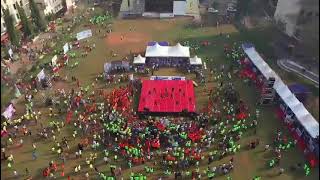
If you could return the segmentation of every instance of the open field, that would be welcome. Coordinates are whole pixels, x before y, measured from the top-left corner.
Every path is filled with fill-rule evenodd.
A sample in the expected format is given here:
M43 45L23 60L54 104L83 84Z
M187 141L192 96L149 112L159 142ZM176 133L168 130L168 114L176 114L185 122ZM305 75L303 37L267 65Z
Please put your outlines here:
M128 56L130 52L139 53L144 50L148 41L167 41L173 44L184 41L197 42L204 40L210 41L211 45L201 48L193 53L204 59L207 57L213 58L213 61L206 61L208 67L218 67L223 64L227 65L230 64L223 55L223 45L241 41L253 41L259 51L267 52L265 42L258 41L255 32L263 32L263 30L255 30L251 32L238 32L234 26L230 25L224 25L217 28L212 27L196 28L188 28L187 26L191 23L191 19L187 18L177 18L179 19L161 20L115 20L112 26L113 32L106 37L98 33L98 28L94 30L94 36L89 39L85 44L95 44L96 48L84 58L78 57L70 61L79 61L79 66L73 69L64 68L61 72L61 76L75 77L79 78L81 86L85 86L90 85L95 78L97 74L103 72L103 63L115 60L120 60ZM261 175L263 180L313 180L319 177L319 168L313 169L310 176L306 177L302 171L291 172L288 167L297 163L304 163L303 153L296 148L284 152L280 166L287 170L280 176L276 175L278 171L274 169L271 170L266 168L266 162L270 159L270 154L263 151L264 144L272 144L272 138L278 128L286 132L281 123L276 116L274 107L262 107L261 114L256 135L246 134L247 137L241 139L240 144L245 145L250 141L258 137L260 138L260 146L254 150L242 150L234 156L235 168L229 175L235 180L248 180L257 175ZM24 145L20 148L9 148L8 153L14 154L14 163L13 167L17 170L19 174L24 174L25 168L28 168L34 179L43 179L42 175L42 171L52 159L60 162L55 154L51 153L52 140L37 140L36 135L24 137ZM88 168L84 163L84 159L74 159L72 154L65 164L65 170L66 176L71 175L74 180L82 180L86 171L90 172L90 179L98 179L93 170ZM257 94L253 87L250 87L237 78L233 77L232 80L240 94L241 98L246 102L253 114L256 108ZM196 93L197 105L198 110L205 106L208 101L208 96L203 90L215 87L215 84L211 82L211 77L208 77L209 82L206 87L200 86L195 89ZM69 125L61 129L61 133L57 137L58 141L65 136L70 139L69 144L71 151L75 150L80 138L72 138L73 126ZM36 102L34 107L40 107L43 115L40 121L44 126L51 120L65 121L65 115L59 116L52 119L48 117L48 109L42 108L41 102ZM181 73L174 69L162 69L154 73L157 75L179 75L194 79L194 75ZM1 178L8 180L14 179L12 171L7 168L6 164L2 160L1 165ZM105 165L102 160L103 156L101 151L99 151L96 166L100 171L110 174L109 165ZM140 165L128 170L127 166L122 167L124 179L128 179L130 172L143 172L144 165ZM96 88L103 88L110 92L113 87L125 86L125 83L110 85L100 82L96 84ZM60 88L66 88L76 87L75 83L69 81L55 85L55 89ZM37 142L38 159L34 162L31 155L33 142ZM297 81L296 77L282 73L279 74L287 82ZM157 176L163 175L162 171L156 168L154 173L149 175L147 179L156 179ZM73 173L74 165L82 164L82 172L77 174ZM213 162L211 166L229 162L230 156L218 161ZM206 159L200 165L200 172L208 167ZM120 156L118 161L113 163L122 165L126 164ZM41 126L38 122L38 125L30 125L33 132ZM17 114L22 114L23 106L23 102L19 102L18 109L22 109ZM83 153L83 157L88 157L92 150L87 150ZM273 68L276 68L273 60L267 60ZM319 120L319 111L313 110L315 116ZM214 179L222 180L227 178L226 176L221 176ZM85 29L84 27L75 28L75 32ZM118 55L112 58L111 50ZM319 98L319 94L313 93L313 97ZM175 179L172 175L166 179ZM154 162L147 162L146 165L150 165ZM225 34L231 34L228 39ZM57 179L67 179L59 176ZM266 34L265 39L267 39L269 34ZM281 72L278 68L274 71ZM133 27L133 31L128 30ZM46 91L41 93L51 93ZM317 100L315 104L319 105Z

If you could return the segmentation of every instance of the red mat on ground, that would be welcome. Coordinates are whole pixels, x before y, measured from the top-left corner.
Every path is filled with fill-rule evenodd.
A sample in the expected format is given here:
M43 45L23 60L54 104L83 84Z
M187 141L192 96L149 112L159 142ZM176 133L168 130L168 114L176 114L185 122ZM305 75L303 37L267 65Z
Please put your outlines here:
M142 87L139 104L138 112L165 112L169 113L176 112L181 112L186 109L188 112L195 112L196 109L195 102L194 88L191 80L146 80L142 82ZM144 110L148 109L148 111Z

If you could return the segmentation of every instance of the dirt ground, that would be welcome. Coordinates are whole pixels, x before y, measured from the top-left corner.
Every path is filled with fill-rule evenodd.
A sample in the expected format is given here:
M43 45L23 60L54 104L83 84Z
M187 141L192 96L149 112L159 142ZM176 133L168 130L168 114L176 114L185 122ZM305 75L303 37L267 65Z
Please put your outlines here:
M152 40L150 36L147 34L140 33L136 32L111 32L106 38L107 47L108 46L113 48L111 49L120 50L125 50L121 52L125 53L136 52L140 52L144 50L146 46L146 44ZM123 47L127 47L124 49L123 48Z
M62 77L68 76L69 80L65 82L54 83L54 89L75 87L75 83L70 82L72 74L78 77L82 86L90 84L96 75L103 72L103 64L110 61L123 59L132 50L144 51L148 41L168 41L172 43L176 42L180 33L185 37L193 37L215 35L221 33L232 33L237 31L233 25L221 26L218 31L215 27L205 28L200 28L195 30L185 31L185 25L189 23L191 19L185 18L176 18L178 19L158 20L148 20L144 19L134 20L116 20L113 24L113 32L105 38L94 36L88 40L90 44L95 43L97 47L87 57L72 59L71 61L79 61L79 66L74 69L64 68L61 73ZM24 147L17 149L10 149L9 153L13 153L15 160L14 166L20 174L24 174L24 170L27 166L31 173L37 176L33 179L43 179L41 175L41 170L52 160L59 161L56 155L51 152L52 140L45 140L39 141L35 134L24 138ZM247 180L259 173L271 173L262 168L266 159L264 155L261 151L263 147L251 152L244 151L235 156L235 170L230 174L234 180ZM83 164L84 158L80 160L74 158L74 150L81 138L71 139L71 135L73 131L73 126L68 126L63 128L61 134L56 138L60 140L64 136L70 138L70 146L72 150L65 167L66 174L70 175L75 179L84 179L84 172L88 171L92 177L95 173L84 164L82 173L77 175L73 173L74 165ZM262 116L265 118L260 120L261 126L257 136L261 138L262 143L271 143L271 133L281 124L270 114L274 111L262 111ZM200 109L208 102L208 96L202 87L195 88L197 104L197 108ZM196 78L192 75L182 74L174 69L162 69L154 73L157 75L180 75L192 79ZM287 175L270 178L264 176L263 179L284 180L300 180L307 179L301 176L296 177L290 173ZM302 153L292 149L292 153L286 154L286 158L296 161L302 161ZM12 171L8 170L5 163L1 163L1 177L7 179L12 179ZM32 148L31 143L36 142L39 151L38 160L32 162L31 157ZM100 171L109 171L109 167L102 163L103 156L99 153L97 166ZM39 108L43 113L43 118L41 118L41 123L48 124L52 119L48 117L48 109ZM144 165L136 166L131 170L124 169L124 172L127 176L132 170L143 172ZM108 85L102 83L96 85L102 87L107 91L118 85ZM228 161L230 157L228 157L213 163L215 166ZM111 57L110 50L114 50L119 55L116 57ZM39 122L38 125L30 126L34 133L39 127ZM156 171L149 179L155 179L160 171ZM214 87L214 83L208 83L206 89L210 89ZM83 156L87 158L92 151L88 149ZM20 113L24 112L24 105L22 102L19 110ZM205 161L201 166L202 171L208 166ZM64 121L65 116L53 118ZM216 179L227 179L224 175ZM249 138L244 138L243 145ZM199 57L208 55L205 54L199 54ZM147 162L146 165L150 165L154 162ZM286 167L290 164L285 160ZM121 41L121 35L125 37ZM132 26L133 32L129 31ZM67 179L62 177L56 179ZM171 177L166 179L173 179L172 175Z

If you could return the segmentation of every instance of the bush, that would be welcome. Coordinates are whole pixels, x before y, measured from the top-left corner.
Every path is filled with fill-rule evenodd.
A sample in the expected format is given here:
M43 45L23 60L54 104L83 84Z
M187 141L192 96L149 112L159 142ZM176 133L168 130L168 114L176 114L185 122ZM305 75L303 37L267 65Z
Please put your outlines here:
M52 13L49 14L45 16L45 17L47 21L53 21L55 17L56 16Z

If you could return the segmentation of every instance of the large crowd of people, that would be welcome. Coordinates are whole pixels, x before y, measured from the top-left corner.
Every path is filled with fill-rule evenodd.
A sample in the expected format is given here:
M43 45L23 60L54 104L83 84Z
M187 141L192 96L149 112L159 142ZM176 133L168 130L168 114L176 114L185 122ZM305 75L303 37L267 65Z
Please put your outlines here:
M22 116L6 119L2 117L1 132L1 159L6 162L7 167L14 177L18 178L24 175L31 177L29 168L19 169L15 166L15 158L10 149L32 146L31 157L32 161L38 161L42 154L49 153L55 155L56 159L49 162L42 172L42 178L66 177L68 180L83 173L86 179L97 177L104 180L118 179L128 179L122 171L130 169L129 177L134 180L153 179L163 179L169 176L179 179L199 179L204 178L213 179L218 176L225 176L231 180L230 172L236 167L234 156L239 152L257 148L262 145L265 151L270 151L273 155L266 165L271 168L277 167L280 176L285 170L280 164L284 152L295 146L296 142L289 139L279 130L275 133L274 144L263 144L256 135L260 114L259 109L249 109L245 102L238 96L233 84L230 80L232 76L237 76L237 71L227 73L224 68L211 70L210 77L205 78L205 73L199 69L195 72L202 83L212 78L218 86L211 89L205 89L209 100L208 104L198 115L191 117L174 117L168 116L160 117L148 116L139 117L134 108L135 95L139 92L141 87L131 81L122 69L115 69L115 75L98 75L93 83L87 86L81 85L76 77L72 77L72 80L77 82L77 87L70 90L59 89L52 95L43 95L47 99L41 106L47 110L42 110L34 104L36 100L33 95L39 91L37 80L33 78L34 83L26 84L20 82L15 85L25 96L25 112ZM49 141L50 152L40 152L35 141L31 144L25 144L23 138L30 135L38 141ZM102 79L108 83L121 84L121 86L108 92L96 88L95 83ZM152 71L164 66L170 66L177 67L183 60L172 63L155 61ZM226 51L228 58L239 59L242 55L239 49ZM303 169L307 175L311 172L308 165L299 164L290 169ZM98 168L100 161L102 161L111 169L106 171ZM240 140L248 136L253 136L247 144L240 143ZM133 172L134 166L144 165L143 170ZM73 171L66 171L65 166L69 164L73 164ZM31 123L41 125L37 130L31 128ZM63 134L63 129L73 132L70 136ZM42 121L49 116L50 121L45 126ZM254 176L253 180L259 180L261 176ZM77 164L70 162L75 159L79 160ZM76 148L71 147L73 143L77 144ZM214 161L219 161L218 166Z

